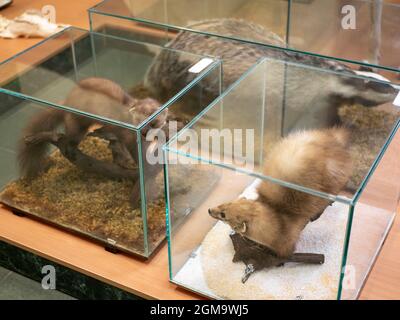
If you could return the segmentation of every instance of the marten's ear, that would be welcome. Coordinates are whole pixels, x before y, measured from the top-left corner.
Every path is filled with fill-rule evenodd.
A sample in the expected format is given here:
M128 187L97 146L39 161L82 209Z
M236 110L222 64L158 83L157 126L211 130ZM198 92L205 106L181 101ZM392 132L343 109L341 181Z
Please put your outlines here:
M247 226L245 222L243 222L240 226L236 227L234 227L234 230L238 233L242 234L246 233L247 229Z

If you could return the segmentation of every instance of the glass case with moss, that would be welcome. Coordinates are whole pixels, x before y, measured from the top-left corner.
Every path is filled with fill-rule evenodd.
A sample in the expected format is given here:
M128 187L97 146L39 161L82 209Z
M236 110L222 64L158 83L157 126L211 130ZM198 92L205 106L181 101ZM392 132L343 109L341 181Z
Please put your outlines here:
M265 58L257 64L165 145L169 252L170 278L172 282L208 297L222 299L355 299L359 294L396 215L400 193L400 168L398 157L400 151L398 86L392 83L361 76L351 72L341 73ZM191 166L200 166L207 171L212 168L221 175L219 180L200 192L188 192L177 197L173 191L180 183L175 173L186 170ZM332 86L346 88L341 93L349 99L343 105L329 91ZM376 101L375 107L370 107L368 100Z
M109 248L148 257L165 238L165 210L163 169L161 145L215 99L220 86L220 61L210 58L163 48L156 45L120 39L73 28L67 29L0 64L0 112L1 152L0 201L14 211L19 212L99 241ZM165 84L174 83L174 89L166 93L148 85L148 69L153 66L155 57L161 53L180 58L179 70L158 68ZM176 192L182 192L207 187L214 174L197 167L179 178L181 183ZM172 71L187 75L187 82L176 83ZM188 184L192 180L198 181L197 185Z
M254 44L268 45L272 48L287 48L299 52L306 52L318 55L340 58L352 62L361 62L370 67L380 66L393 70L400 70L400 64L398 60L400 37L397 26L400 25L400 4L394 0L385 1L365 0L315 0L311 1L279 0L153 0L146 1L135 0L106 0L89 10L92 28L108 34L121 34L133 38L142 38L174 46L177 41L188 41L189 37L180 35L191 31L191 40L197 45L190 44L191 50L200 50L202 43L211 41L207 36L215 36L230 40L239 40ZM214 47L218 47L214 40Z

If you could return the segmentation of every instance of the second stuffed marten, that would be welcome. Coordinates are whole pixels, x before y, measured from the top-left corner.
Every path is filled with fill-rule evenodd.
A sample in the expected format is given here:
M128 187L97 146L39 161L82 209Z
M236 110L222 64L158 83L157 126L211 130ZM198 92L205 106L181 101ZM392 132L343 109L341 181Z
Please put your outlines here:
M290 188L263 179L257 189L259 195L257 200L240 199L209 209L209 215L230 225L233 230L247 238L272 249L279 257L290 257L293 253L301 232L308 223L318 218L330 203L328 199ZM330 129L299 131L291 134L277 143L268 154L265 160L264 175L300 186L330 194L337 195L345 186L351 174L352 168L352 162L348 146L349 142L349 131L344 128L335 127Z

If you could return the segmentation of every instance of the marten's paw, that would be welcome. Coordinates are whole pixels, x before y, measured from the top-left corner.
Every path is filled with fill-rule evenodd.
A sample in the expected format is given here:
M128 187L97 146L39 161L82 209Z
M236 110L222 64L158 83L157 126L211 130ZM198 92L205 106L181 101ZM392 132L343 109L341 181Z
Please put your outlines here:
M105 140L110 141L114 141L118 140L116 135L112 132L110 130L104 129L104 127L97 129L87 134L88 137L96 137Z
M43 140L43 138L41 136L37 135L28 135L23 138L23 141L25 144L32 145L38 144L42 142Z

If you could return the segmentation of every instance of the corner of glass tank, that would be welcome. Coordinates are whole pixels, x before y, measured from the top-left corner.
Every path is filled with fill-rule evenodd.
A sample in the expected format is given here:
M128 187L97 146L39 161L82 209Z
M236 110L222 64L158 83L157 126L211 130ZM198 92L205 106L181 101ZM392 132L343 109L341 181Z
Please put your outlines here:
M162 163L158 161L161 145L177 130L183 126L220 94L220 61L203 56L180 51L180 75L184 76L178 84L174 82L174 71L158 69L155 63L157 57L164 55L174 56L179 52L148 43L128 40L75 28L69 28L0 64L0 73L4 80L0 88L0 121L1 143L0 202L14 211L78 234L103 244L108 249L149 257L166 237L164 186ZM158 77L166 84L172 81L176 84L171 90L148 85L148 77ZM181 178L182 192L189 188L189 178L198 172L194 170Z
M183 196L167 190L168 238L170 257L170 278L172 282L207 297L222 299L356 299L373 264L396 214L400 192L400 169L397 157L400 146L398 131L400 113L396 99L400 88L397 84L358 74L349 68L340 72L266 58L252 68L211 104L202 113L165 145L166 171L166 187L170 189L179 183L171 171L184 171L194 165L200 165L207 171L215 172L209 179L209 188L190 191Z

